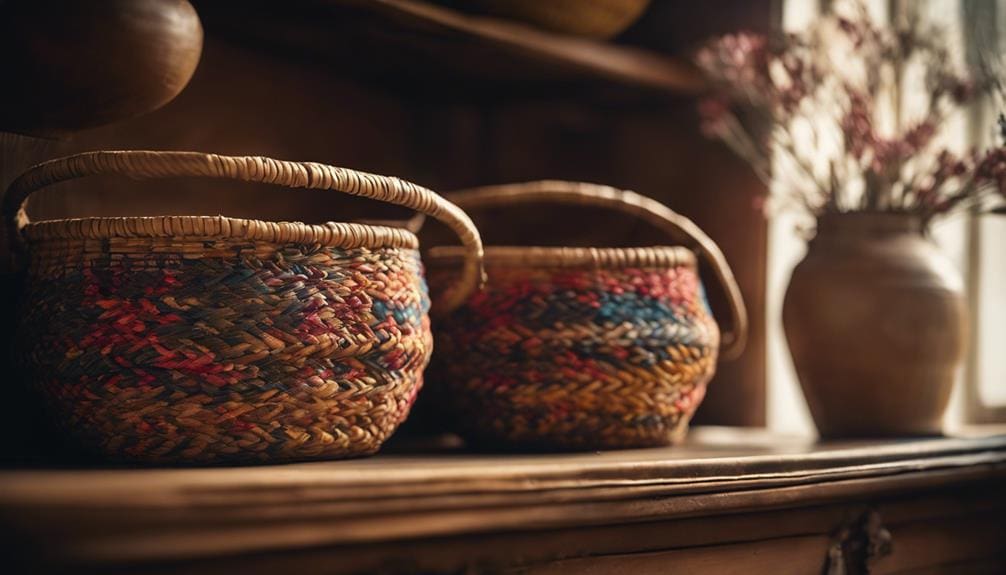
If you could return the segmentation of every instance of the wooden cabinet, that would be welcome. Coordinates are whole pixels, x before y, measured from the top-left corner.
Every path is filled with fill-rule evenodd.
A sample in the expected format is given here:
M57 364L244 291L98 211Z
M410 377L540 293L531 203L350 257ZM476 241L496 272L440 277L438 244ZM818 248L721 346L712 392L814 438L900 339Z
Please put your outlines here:
M955 438L815 444L756 431L700 427L687 445L676 448L581 454L495 455L443 451L433 454L385 454L365 460L222 469L21 470L0 473L0 523L8 553L27 573L57 567L75 572L184 573L598 573L865 573L949 573L1001 573L1006 571L1006 436L987 433Z
M1006 573L1006 430L985 429L957 437L817 444L751 429L699 428L681 448L582 454L496 455L410 447L365 460L241 468L179 469L28 468L0 470L0 543L7 572L320 574L397 573L714 573ZM699 134L692 107L703 86L677 53L707 33L772 24L771 1L654 2L650 13L616 44L571 39L414 0L193 0L205 23L204 59L186 92L156 113L32 149L31 161L93 148L174 148L319 161L404 177L443 191L466 186L549 177L603 182L654 196L692 218L722 246L738 277L751 315L752 340L742 360L722 366L697 417L707 423L760 426L765 420L765 220L751 206L763 189L743 163ZM147 182L140 197L131 182L103 180L41 194L33 209L40 217L193 213L306 220L388 217L322 194L207 183ZM573 223L553 228L569 243L653 243L650 229L613 221L586 227L578 218L560 218ZM8 397L2 417L5 455L29 456L40 429L27 398ZM488 225L486 234L506 234L506 227Z

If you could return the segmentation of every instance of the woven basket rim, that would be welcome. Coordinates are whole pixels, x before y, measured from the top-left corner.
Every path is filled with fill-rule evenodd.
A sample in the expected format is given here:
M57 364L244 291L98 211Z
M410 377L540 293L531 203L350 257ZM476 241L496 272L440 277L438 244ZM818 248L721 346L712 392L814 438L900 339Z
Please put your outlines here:
M46 220L30 222L23 228L23 236L31 243L72 239L96 240L146 238L160 238L197 241L203 239L224 239L231 238L279 244L304 244L346 248L368 247L418 249L419 243L418 237L407 229L382 225L341 222L326 222L322 224L306 224L302 222L274 221L216 216L178 216L90 217Z
M654 267L665 268L685 266L694 268L698 264L694 252L682 246L614 247L560 247L538 246L485 246L484 260L486 267L497 267L518 268L523 267L546 268L565 268L618 269L630 267ZM423 255L427 266L453 266L461 263L463 251L456 246L436 246Z

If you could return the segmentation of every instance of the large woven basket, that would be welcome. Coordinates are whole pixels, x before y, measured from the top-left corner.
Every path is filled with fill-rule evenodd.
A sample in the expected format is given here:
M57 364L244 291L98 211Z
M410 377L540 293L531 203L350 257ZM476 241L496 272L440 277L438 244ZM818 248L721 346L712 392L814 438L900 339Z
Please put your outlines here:
M633 248L528 247L486 247L485 260L489 280L485 288L435 328L438 349L430 385L439 404L446 408L459 431L483 444L534 449L587 449L639 447L669 444L681 438L714 373L718 355L733 357L743 349L746 333L746 310L731 271L716 244L690 221L653 200L634 193L591 184L549 181L469 190L446 196L473 215L485 208L534 203L590 205L634 215L661 229L680 245ZM707 304L698 273L696 253L708 264L730 304L732 331L722 336ZM452 247L437 247L426 257L433 293L458 279L463 253Z
M465 263L456 283L433 306L447 312L466 299L481 280L481 239L466 214L433 192L404 181L320 164L287 162L260 157L228 157L195 152L90 152L47 162L30 169L10 185L4 203L5 222L15 231L12 242L27 250L28 268L19 326L18 362L31 384L39 390L68 434L85 446L115 460L192 463L271 462L373 454L406 416L422 383L431 348L427 293L415 235L405 229L349 223L306 224L211 217L147 217L71 219L29 223L24 208L31 192L60 181L96 174L122 174L137 178L196 176L270 183L288 187L334 190L405 206L442 221L460 236Z

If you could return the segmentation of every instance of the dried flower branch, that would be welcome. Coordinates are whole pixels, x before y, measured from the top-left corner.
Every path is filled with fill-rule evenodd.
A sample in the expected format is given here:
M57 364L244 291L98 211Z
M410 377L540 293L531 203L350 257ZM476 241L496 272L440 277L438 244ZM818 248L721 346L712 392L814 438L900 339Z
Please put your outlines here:
M694 59L719 89L698 107L704 134L721 140L743 158L766 183L779 182L772 188L790 190L784 199L817 216L826 212L863 210L917 213L925 220L971 205L997 205L1006 201L1006 151L1001 147L983 154L956 154L940 145L940 134L950 115L984 93L1003 86L997 76L985 70L970 74L956 68L943 31L909 15L884 28L874 25L861 2L835 2L835 8L802 33L771 36L746 33L729 34L705 45ZM924 95L922 112L908 118L901 112L906 95ZM768 126L766 133L748 129L748 125ZM1004 140L1006 145L1006 118L1000 118ZM925 72L913 75L905 72L912 66Z

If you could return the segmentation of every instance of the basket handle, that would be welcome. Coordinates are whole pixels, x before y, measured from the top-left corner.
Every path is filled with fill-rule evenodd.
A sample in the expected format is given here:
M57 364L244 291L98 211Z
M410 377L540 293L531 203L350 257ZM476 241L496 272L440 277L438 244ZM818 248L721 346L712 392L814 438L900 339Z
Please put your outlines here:
M458 282L442 295L438 314L455 310L485 281L482 263L483 249L479 233L470 219L460 208L432 191L407 181L318 163L282 161L260 156L227 156L194 152L158 151L95 151L51 160L34 166L18 177L9 185L3 203L3 220L10 230L12 247L21 245L21 231L29 221L25 210L28 197L35 191L62 181L98 174L121 174L136 178L195 177L221 178L281 185L285 187L332 190L403 206L440 220L458 235L465 250L463 271Z
M590 183L547 180L516 184L483 187L450 193L445 196L465 210L496 206L547 202L593 206L613 209L642 219L666 233L675 240L699 253L713 271L729 303L732 331L721 335L721 353L725 359L733 359L740 355L746 344L748 324L746 308L734 275L717 244L689 219L675 212L660 202L633 192Z

